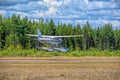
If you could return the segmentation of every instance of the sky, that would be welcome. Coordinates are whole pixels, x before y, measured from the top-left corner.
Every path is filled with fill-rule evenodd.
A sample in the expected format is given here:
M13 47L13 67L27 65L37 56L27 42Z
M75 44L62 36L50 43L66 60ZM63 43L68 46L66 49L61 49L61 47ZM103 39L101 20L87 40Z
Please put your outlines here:
M20 15L21 17L22 18L26 16L29 18L27 19L38 21L39 18L49 19L53 19L55 23L56 24L60 23L64 23L69 24L69 23L73 25L77 25L79 23L82 27L88 20L92 27L103 26L103 25L108 23L112 24L113 28L120 28L120 0L0 0L0 14L2 14L3 18L10 17L12 16L12 14Z

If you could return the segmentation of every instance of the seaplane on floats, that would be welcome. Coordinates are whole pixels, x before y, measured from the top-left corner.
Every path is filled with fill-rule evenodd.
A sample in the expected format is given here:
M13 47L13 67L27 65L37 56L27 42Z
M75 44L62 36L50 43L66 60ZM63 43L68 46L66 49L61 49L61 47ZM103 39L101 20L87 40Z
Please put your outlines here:
M42 44L48 44L51 46L49 47L42 47L38 45L40 44L37 44L36 48L39 49L45 50L48 51L55 51L66 52L70 49L69 48L65 48L59 45L62 43L62 40L63 42L62 38L77 37L84 36L82 35L76 35L62 36L52 36L42 35L39 29L37 29L38 35L28 34L25 35L32 37L38 37L37 41Z

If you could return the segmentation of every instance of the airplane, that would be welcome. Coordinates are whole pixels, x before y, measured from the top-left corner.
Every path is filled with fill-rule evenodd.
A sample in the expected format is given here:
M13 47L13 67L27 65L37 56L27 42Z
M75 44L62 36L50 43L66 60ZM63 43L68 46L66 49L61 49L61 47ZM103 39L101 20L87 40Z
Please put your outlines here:
M50 44L50 47L40 47L38 46L35 48L44 50L49 51L55 51L66 52L70 49L69 48L65 48L59 45L62 43L62 40L63 42L62 38L77 37L84 36L82 35L76 35L62 36L52 36L42 35L39 29L37 29L38 35L28 34L25 35L32 37L38 37L37 41L38 39L38 43L39 42L43 44Z

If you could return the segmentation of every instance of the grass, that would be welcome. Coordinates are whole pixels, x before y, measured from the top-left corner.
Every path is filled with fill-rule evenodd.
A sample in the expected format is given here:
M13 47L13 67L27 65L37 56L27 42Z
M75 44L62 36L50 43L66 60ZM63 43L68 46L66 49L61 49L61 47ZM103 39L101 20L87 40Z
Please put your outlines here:
M120 63L118 62L78 62L80 63L76 62L70 63L72 62L64 63L55 63L47 62L49 63L41 62L31 62L27 63L19 62L15 63L17 62L0 62L0 80L120 80ZM48 61L49 59L54 59L55 57L54 58L48 57L47 56ZM87 59L87 58L82 57L82 59L88 60ZM81 59L78 57L74 58L77 59ZM64 57L60 58L59 56L59 59L61 59ZM68 59L73 59L72 57ZM105 56L104 59L106 59ZM17 59L16 57L15 61ZM92 59L94 59L93 57ZM101 59L102 61L102 58Z
M12 48L14 49L8 49L0 50L0 54L1 58L3 56L9 56L7 57L14 56L26 56L31 57L29 56L34 57L44 57L59 56L66 56L73 57L88 56L120 56L120 50L112 51L106 50L102 51L96 50L82 51L84 50L79 51L75 51L63 52L56 52L58 51L52 52L48 52L40 50L32 49L16 49Z

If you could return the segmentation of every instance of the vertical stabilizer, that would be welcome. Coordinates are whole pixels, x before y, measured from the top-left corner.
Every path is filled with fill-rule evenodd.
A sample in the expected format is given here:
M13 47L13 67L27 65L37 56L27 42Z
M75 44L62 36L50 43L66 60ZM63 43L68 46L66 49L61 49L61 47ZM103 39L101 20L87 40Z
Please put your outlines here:
M39 29L37 29L38 35L38 39L42 37L41 33Z

